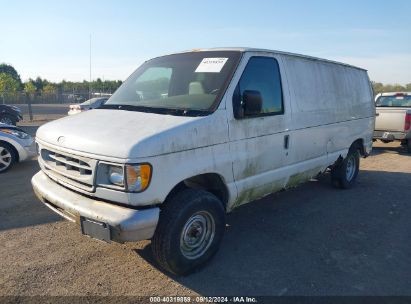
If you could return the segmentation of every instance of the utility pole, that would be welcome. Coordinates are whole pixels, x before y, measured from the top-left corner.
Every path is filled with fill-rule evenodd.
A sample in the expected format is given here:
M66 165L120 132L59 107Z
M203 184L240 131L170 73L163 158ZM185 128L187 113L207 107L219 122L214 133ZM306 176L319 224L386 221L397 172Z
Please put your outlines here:
M91 54L91 35L91 33L89 39L90 37L89 53L90 51L89 56L89 99L91 99L91 84L92 86L91 82L92 80L91 67L92 63Z

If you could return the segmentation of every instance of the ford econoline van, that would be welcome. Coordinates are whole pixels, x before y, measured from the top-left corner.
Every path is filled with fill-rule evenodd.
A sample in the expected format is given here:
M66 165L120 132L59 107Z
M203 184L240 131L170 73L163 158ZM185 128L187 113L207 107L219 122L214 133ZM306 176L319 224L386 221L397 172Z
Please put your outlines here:
M39 128L36 136L41 170L31 179L35 193L45 205L63 217L77 224L82 234L105 241L128 242L151 239L153 254L161 267L172 273L184 275L194 270L211 258L221 243L225 228L225 214L237 207L280 190L296 186L330 169L332 184L340 188L349 188L354 184L359 170L360 156L366 157L371 152L375 115L375 108L369 78L365 70L344 64L311 57L275 51L243 48L197 50L168 55L148 60L132 74L101 108L51 122Z

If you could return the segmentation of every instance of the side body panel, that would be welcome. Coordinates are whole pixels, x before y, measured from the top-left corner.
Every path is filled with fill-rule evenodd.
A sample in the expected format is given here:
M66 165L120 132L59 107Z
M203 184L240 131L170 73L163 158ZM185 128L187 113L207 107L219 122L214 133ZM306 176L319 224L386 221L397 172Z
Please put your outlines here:
M369 154L372 144L372 136L375 118L375 110L370 83L366 72L362 70L326 62L311 60L289 56L284 56L288 83L291 89L292 121L292 133L290 137L293 155L293 174L300 172L299 167L305 162L316 162L318 166L314 175L332 165L340 156L344 157L352 143L360 138L363 142L364 150Z
M358 139L362 140L366 153L371 152L375 115L375 110L370 83L366 71L332 63L280 54L246 53L236 75L228 92L226 105L228 118L231 154L233 159L233 171L238 193L237 200L229 202L229 210L284 188L292 187L309 179L324 171L341 157L345 157L351 144ZM283 115L236 120L233 116L231 97L248 59L253 56L271 56L276 58L280 66L285 111ZM284 148L284 135L289 135L289 148Z

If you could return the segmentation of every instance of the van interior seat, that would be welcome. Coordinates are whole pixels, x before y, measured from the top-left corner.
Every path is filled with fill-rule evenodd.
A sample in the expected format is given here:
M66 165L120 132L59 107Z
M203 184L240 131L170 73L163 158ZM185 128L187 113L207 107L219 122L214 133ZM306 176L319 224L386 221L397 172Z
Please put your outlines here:
M189 95L205 94L204 93L204 89L202 83L198 81L194 81L196 82L190 82L189 85Z

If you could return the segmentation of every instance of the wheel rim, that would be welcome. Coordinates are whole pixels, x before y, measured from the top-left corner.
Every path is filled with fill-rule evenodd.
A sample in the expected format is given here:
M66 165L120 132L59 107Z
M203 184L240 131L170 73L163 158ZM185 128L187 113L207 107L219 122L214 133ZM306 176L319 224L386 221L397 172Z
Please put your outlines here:
M10 152L5 148L4 147L0 147L0 171L3 171L7 169L10 165L12 161L12 157Z
M347 158L346 171L346 177L347 181L351 181L353 179L356 169L356 161L354 157L353 156L349 156L348 160Z
M202 256L206 252L210 246L214 238L215 234L215 223L214 219L210 213L206 211L200 211L191 216L186 223L183 228L180 239L180 249L182 253L186 258L191 259L195 259Z
M5 124L12 125L13 123L13 122L10 118L6 117L2 117L0 120L0 122Z

